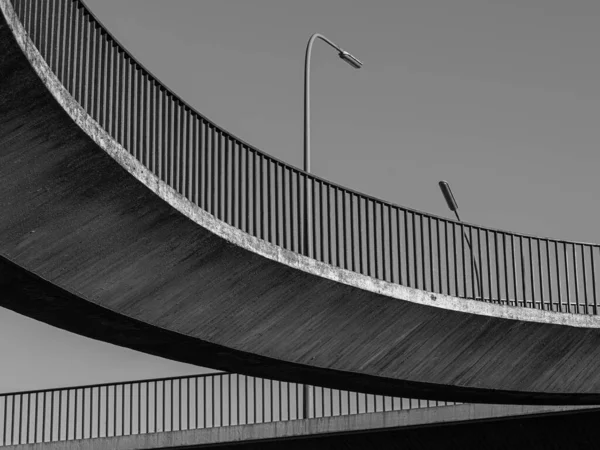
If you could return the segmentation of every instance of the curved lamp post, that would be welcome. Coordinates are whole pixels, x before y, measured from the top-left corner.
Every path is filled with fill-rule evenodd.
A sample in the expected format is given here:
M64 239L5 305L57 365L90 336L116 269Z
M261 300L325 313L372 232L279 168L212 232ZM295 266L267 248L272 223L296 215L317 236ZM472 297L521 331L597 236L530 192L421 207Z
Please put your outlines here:
M304 92L304 172L310 172L310 66L312 47L314 42L317 38L322 40L338 51L338 56L343 60L354 68L358 69L362 66L362 62L355 57L338 46L321 34L315 33L309 39L306 50L305 63ZM308 178L305 178L304 225L304 237L303 248L305 256L310 256L311 236L309 235L311 227L309 225L311 221L309 204L310 202L310 194ZM303 394L303 412L304 418L308 418L310 411L310 392L308 386L304 385Z
M449 208L455 215L458 221L462 222L458 213L458 206L456 201L449 186L448 182L444 181L440 181L439 185L443 195ZM474 257L473 249L471 243L465 232L463 230L463 234L469 247L471 251L471 258L475 273L476 277L478 297L482 298L481 289L481 282L477 264Z

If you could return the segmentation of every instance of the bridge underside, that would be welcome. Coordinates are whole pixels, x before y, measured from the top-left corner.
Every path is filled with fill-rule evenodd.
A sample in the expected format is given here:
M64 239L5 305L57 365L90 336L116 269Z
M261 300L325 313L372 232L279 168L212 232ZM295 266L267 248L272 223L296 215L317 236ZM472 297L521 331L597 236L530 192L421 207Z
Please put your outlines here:
M45 69L33 47L20 48L3 14L0 18L0 306L79 334L172 359L234 372L381 394L488 403L600 404L600 329L509 319L457 311L408 299L394 298L358 286L348 274L344 284L320 275L317 269L293 267L300 257L269 245L220 223L211 228L191 218L208 216L145 171L141 164L132 162L109 136L101 132L50 75L39 76ZM288 263L256 253L225 238L228 233L286 259ZM124 153L118 163L108 150ZM8 0L0 0L3 11L11 11ZM14 26L17 20L7 13L8 21ZM15 29L22 43L28 40Z
M289 450L299 450L308 448L316 450L360 450L368 448L383 448L387 450L428 450L436 448L463 450L510 450L521 448L545 450L552 449L561 450L597 447L598 440L596 428L600 415L599 411L570 414L547 414L524 417L508 417L484 420L471 420L455 423L442 424L438 423L411 427L399 427L395 429L367 431L326 436L316 436L263 442L259 441L237 444L213 446L193 446L188 449L200 449L217 448L221 449L268 450L284 449ZM174 450L178 447L169 447Z

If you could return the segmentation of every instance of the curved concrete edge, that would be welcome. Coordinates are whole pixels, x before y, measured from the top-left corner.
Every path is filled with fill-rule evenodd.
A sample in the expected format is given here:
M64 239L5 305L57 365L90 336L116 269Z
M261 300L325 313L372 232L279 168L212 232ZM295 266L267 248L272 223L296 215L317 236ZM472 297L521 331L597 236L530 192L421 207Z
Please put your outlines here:
M497 318L538 323L561 325L583 328L600 328L600 316L595 316L553 312L521 307L500 305L429 292L384 281L327 264L282 248L250 235L216 218L181 195L157 177L107 134L101 126L87 114L83 108L76 102L51 70L27 34L16 14L9 0L0 0L0 7L15 38L31 65L51 94L79 127L94 140L97 145L133 176L172 207L199 225L230 243L295 269L333 281L398 300L459 312Z
M202 429L164 432L134 435L31 444L14 445L3 447L8 450L129 450L200 447L206 445L269 441L308 437L323 437L342 434L371 433L417 427L430 427L468 422L505 420L563 414L573 414L600 411L598 407L549 406L480 405L464 404L451 406L422 408L400 411L393 411L299 420L219 427Z

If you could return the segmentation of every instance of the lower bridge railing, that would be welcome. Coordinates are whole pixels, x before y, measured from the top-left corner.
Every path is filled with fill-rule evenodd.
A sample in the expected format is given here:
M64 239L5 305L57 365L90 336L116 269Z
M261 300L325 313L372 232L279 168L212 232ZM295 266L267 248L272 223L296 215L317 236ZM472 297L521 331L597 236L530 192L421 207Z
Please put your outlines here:
M455 403L373 395L251 377L229 373L215 373L193 376L145 380L0 394L0 446L12 445L164 432L324 417L450 405Z

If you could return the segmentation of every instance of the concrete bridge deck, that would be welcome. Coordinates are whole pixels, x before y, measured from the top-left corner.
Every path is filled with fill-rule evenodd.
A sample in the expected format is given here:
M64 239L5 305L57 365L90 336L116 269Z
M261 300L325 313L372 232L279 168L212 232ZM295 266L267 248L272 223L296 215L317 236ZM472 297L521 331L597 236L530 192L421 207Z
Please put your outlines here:
M470 402L544 404L600 404L600 317L482 303L410 288L335 267L263 241L213 217L159 178L108 134L67 91L30 39L9 0L0 0L0 270L0 306L82 335L180 361L231 371L372 393Z

